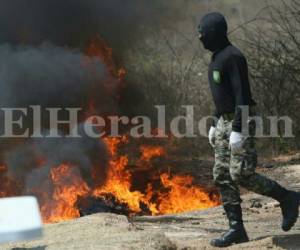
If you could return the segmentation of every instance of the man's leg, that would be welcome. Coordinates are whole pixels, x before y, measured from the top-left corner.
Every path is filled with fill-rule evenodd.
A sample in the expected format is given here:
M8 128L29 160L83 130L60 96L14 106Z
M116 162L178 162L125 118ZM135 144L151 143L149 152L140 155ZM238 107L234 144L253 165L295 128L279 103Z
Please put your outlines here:
M233 181L242 186L253 192L270 197L280 202L281 207L283 216L282 228L284 231L288 231L292 228L296 221L298 217L299 213L299 207L300 195L295 192L287 190L281 186L276 182L270 179L255 172L257 164L257 156L255 146L255 140L253 136L251 136L244 142L243 149L239 152L231 152L230 174Z
M232 179L230 173L230 160L231 154L229 148L229 136L227 132L226 122L219 121L219 123L216 132L215 159L215 163L213 171L214 180L215 184L219 189L221 196L222 201L224 205L230 204L233 205L238 205L243 201L241 201L239 189L235 182Z
M226 247L231 245L235 243L240 243L248 241L248 237L246 233L245 229L243 225L240 195L238 186L234 183L230 175L230 156L231 158L229 147L230 123L225 121L224 122L222 118L218 123L216 133L215 159L214 174L214 180L216 185L220 191L224 209L227 217L229 221L229 225L230 229L223 235L219 238L215 239L211 241L211 245L218 247Z

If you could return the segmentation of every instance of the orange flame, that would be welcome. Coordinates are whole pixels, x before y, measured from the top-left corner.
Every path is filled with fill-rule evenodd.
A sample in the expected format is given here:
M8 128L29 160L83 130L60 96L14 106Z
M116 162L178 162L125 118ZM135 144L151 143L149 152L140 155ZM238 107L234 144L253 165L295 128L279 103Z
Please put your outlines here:
M78 167L68 163L64 163L54 168L50 171L49 182L45 183L45 187L38 190L30 190L40 198L42 216L45 223L50 223L68 220L79 217L80 213L76 205L78 197L87 198L91 196L105 198L107 194L113 195L118 201L127 204L128 208L134 213L138 213L142 211L145 205L149 211L146 212L154 215L175 213L207 208L216 206L220 204L219 197L210 195L202 188L193 184L193 177L188 175L184 176L172 175L169 173L163 173L158 170L151 172L150 176L145 176L146 183L141 190L133 190L134 178L132 174L134 170L129 167L131 158L126 154L119 154L120 146L129 143L128 137L124 136L119 138L105 138L104 141L108 149L110 155L110 159L105 184L92 189L82 178ZM90 58L95 57L106 65L109 77L106 84L109 86L113 81L117 81L119 87L123 87L123 81L127 71L123 68L117 69L113 59L112 50L103 39L99 38L95 39L86 51L88 64ZM140 157L135 162L139 171L147 171L152 168L152 160L158 157L167 156L166 149L162 146L144 145L139 148ZM88 104L88 113L92 113L96 112L96 100L91 97ZM12 184L5 176L0 176L0 188ZM37 159L37 167L43 167L48 159ZM6 167L0 165L0 173L7 171ZM9 193L0 192L0 196L7 196ZM97 82L94 87L91 92L97 91ZM105 94L109 95L110 93L108 89ZM154 133L162 132L157 129Z
M142 155L141 160L148 161L155 157L162 156L166 153L163 147L157 146L141 146L140 149L142 153Z
M153 188L153 182L149 182L145 191L132 190L132 174L128 168L129 158L127 155L119 155L118 152L120 145L128 143L128 138L124 136L119 138L105 138L105 142L111 155L111 159L109 163L109 169L106 181L103 186L90 190L86 183L83 181L77 167L69 164L63 164L51 170L51 179L53 183L54 189L52 197L44 202L41 209L44 220L47 223L63 221L81 216L76 206L76 202L79 196L84 197L91 196L105 198L105 194L111 194L120 202L127 204L128 208L134 213L138 213L142 211L141 204L145 204L152 215L171 214L214 207L220 204L219 197L216 195L211 196L201 187L193 185L193 177L188 175L184 176L177 175L173 176L167 173L162 173L159 179L162 187L158 189ZM148 164L153 158L166 154L165 150L160 146L140 146L141 155L138 162Z
M160 176L162 184L166 188L171 189L166 193L161 195L159 199L160 200L159 209L160 213L163 214L177 213L213 207L219 204L217 197L209 197L208 193L199 187L193 186L193 176L177 176L171 177L165 173Z
M128 156L121 156L119 157L116 155L117 151L117 146L122 142L127 142L126 136L121 138L106 138L105 141L113 158L109 163L110 164L107 179L107 181L103 187L97 189L92 193L96 196L100 196L106 193L113 194L119 201L127 203L130 209L133 211L140 212L140 201L143 200L144 195L138 191L130 191L131 185L131 176L130 172L126 170L128 163Z
M43 215L44 222L48 223L64 221L70 219L74 218L78 218L80 215L78 210L75 206L78 196L84 196L89 193L89 189L86 183L82 179L79 172L78 168L69 164L61 164L61 165L51 170L51 179L53 183L54 187L53 193L51 199L45 203L45 205L41 207L42 217Z
M90 44L86 51L86 55L90 57L95 57L99 58L102 62L104 64L105 64L111 76L116 77L120 80L118 81L123 81L124 78L126 74L126 71L124 67L122 67L119 69L117 69L116 65L113 58L112 48L109 47L105 40L100 37L96 37L96 39L93 39Z
M115 138L105 139L107 145L114 159L110 161L109 171L106 184L102 187L94 191L94 196L101 196L106 193L111 193L120 201L127 204L130 209L135 212L141 212L141 203L146 204L153 215L162 214L177 213L181 212L207 208L216 206L220 204L220 202L217 196L212 197L200 187L193 185L193 176L176 176L172 177L166 173L160 174L160 180L163 186L167 191L162 192L158 191L153 191L152 183L148 183L147 190L143 193L139 191L131 191L132 179L130 171L126 170L128 163L128 156L117 156L118 144L129 141L125 136L125 139ZM166 152L161 146L142 146L141 149L142 154L140 160L137 162L149 162L152 158L164 155ZM154 197L158 197L154 202Z

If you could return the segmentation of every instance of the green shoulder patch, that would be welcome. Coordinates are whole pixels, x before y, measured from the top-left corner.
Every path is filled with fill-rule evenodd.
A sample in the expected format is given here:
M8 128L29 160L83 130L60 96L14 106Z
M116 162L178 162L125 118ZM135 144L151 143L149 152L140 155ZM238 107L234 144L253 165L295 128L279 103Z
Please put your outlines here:
M221 73L219 71L215 70L213 72L213 79L215 83L220 84L221 82Z

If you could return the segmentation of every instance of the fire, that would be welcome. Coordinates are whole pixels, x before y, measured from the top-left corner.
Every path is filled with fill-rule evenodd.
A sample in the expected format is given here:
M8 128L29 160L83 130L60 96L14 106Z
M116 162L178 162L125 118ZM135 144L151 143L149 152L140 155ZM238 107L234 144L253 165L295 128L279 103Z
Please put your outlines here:
M123 81L126 75L126 70L123 66L119 69L117 69L116 65L113 58L112 48L110 48L107 44L105 40L98 36L96 39L93 39L90 44L86 51L87 56L92 57L96 57L100 59L106 66L109 72L112 77L117 77L120 82Z
M78 199L99 199L102 201L113 197L116 201L126 205L131 214L147 214L152 215L169 214L213 207L220 204L219 198L217 194L210 194L204 189L194 184L194 180L192 176L188 175L176 175L170 171L169 167L167 172L165 166L154 167L152 160L168 157L168 147L157 145L140 145L139 143L133 142L134 147L130 147L130 153L125 153L120 149L131 143L127 135L119 138L103 138L109 154L109 158L105 182L97 182L95 175L92 169L90 175L93 179L95 187L82 177L79 167L68 162L63 162L59 165L52 167L48 175L48 179L37 189L33 190L27 190L28 194L36 195L39 199L43 219L45 223L49 223L58 222L80 217L80 210L77 203ZM112 49L107 45L103 39L98 38L91 43L86 52L87 56L87 60L84 66L88 66L88 59L94 56L106 65L109 76L107 80L108 90L105 94L110 95L109 88L111 82L117 82L120 89L122 89L126 72L125 68L117 69L112 56ZM12 190L11 186L17 186L17 184L9 179L6 175L7 167L0 165L0 198L16 194L6 190ZM89 98L86 110L86 114L96 113L95 104L97 100ZM36 160L36 168L44 168L48 160L42 157ZM97 82L94 89L90 92L97 91ZM99 166L93 166L97 170ZM141 185L135 185L140 181ZM161 132L157 129L156 133Z
M105 40L98 36L92 40L84 53L87 55L86 59L82 62L82 66L90 69L92 75L94 69L91 65L91 59L95 58L105 65L106 70L107 74L105 81L101 84L106 86L105 93L101 93L104 95L114 97L115 100L118 101L120 100L120 94L124 86L124 79L127 73L125 68L123 67L118 68L115 63L113 57L112 49L107 44ZM98 83L95 83L95 86L91 90L91 94L90 92L88 107L86 113L86 117L92 115L97 114L96 108L95 108L97 101L94 96L94 93L98 91Z
M139 191L131 191L132 177L131 172L125 168L128 167L128 155L120 156L117 154L119 144L123 142L128 143L128 139L124 137L122 138L115 138L105 139L107 145L112 155L112 160L110 162L109 172L106 184L102 187L94 191L94 196L100 196L108 193L112 194L121 202L128 204L128 206L132 211L137 213L141 211L141 204L146 204L152 215L177 213L182 212L213 207L220 204L219 200L217 196L211 196L201 188L193 185L193 176L176 176L172 177L167 173L162 173L160 176L160 181L164 191L154 191L153 188L152 183L148 183L147 188L144 193ZM139 163L148 162L153 158L162 156L166 153L163 147L157 146L140 146L141 156L138 161Z
M119 201L127 203L129 207L132 211L139 212L141 211L140 206L140 202L145 200L145 195L138 191L130 191L132 182L131 178L131 174L126 168L128 165L128 156L117 156L118 145L122 142L128 142L127 136L126 138L125 136L121 138L106 138L105 141L108 148L111 154L112 159L109 163L109 170L107 178L107 181L104 186L100 188L95 190L93 194L96 196L100 196L107 193L113 194Z
M78 196L84 196L88 194L90 190L86 183L81 179L79 171L76 167L66 163L52 169L50 174L54 189L51 197L48 197L48 199L41 208L42 215L45 223L47 223L63 221L79 217L80 215L78 210L75 206Z
M165 155L165 151L164 148L157 146L141 146L140 149L142 153L142 155L141 159L145 161L148 161L155 157L161 156Z
M126 156L122 156L110 161L110 170L107 177L108 179L105 185L99 189L96 189L93 194L96 196L100 196L109 193L114 195L119 201L127 203L130 209L136 212L140 212L140 202L143 198L143 194L137 191L130 191L131 185L131 176L130 172L125 169L128 164L128 159Z
M3 165L0 165L0 198L8 197L11 196L15 196L19 191L20 187L20 183L19 183L11 178L6 174L8 170L7 166Z
M117 152L119 144L123 142L124 143L128 142L128 140L127 136L124 136L120 138L119 137L115 137L105 138L104 141L105 142L108 149L112 157L113 156L117 154Z
M203 209L213 207L219 204L215 201L218 201L217 197L212 198L204 190L199 187L193 186L193 176L177 176L171 177L165 173L160 176L160 178L162 183L165 188L169 189L169 192L162 194L159 198L160 202L159 206L159 210L161 214L179 213L199 209Z

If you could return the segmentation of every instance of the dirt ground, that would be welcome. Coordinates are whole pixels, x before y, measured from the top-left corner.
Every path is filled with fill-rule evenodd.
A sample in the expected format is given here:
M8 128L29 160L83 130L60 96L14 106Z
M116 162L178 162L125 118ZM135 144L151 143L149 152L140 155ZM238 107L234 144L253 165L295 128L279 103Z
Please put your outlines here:
M209 241L220 234L224 233L227 227L227 223L221 207L216 208L175 215L153 217L149 216L135 217L129 219L124 216L111 214L97 214L80 218L75 220L56 224L46 225L44 231L44 236L42 239L25 243L13 244L9 244L0 246L0 250L54 250L75 249L94 250L111 249L115 250L120 249L176 249L187 250L214 249L209 246ZM286 233L280 230L281 216L280 209L278 203L268 198L250 193L243 195L244 221L251 241L249 243L233 246L226 249L300 249L300 218L295 226L290 232ZM300 165L284 165L280 164L277 166L259 169L260 172L273 178L289 188L300 191Z

